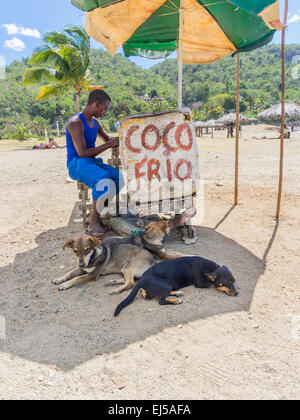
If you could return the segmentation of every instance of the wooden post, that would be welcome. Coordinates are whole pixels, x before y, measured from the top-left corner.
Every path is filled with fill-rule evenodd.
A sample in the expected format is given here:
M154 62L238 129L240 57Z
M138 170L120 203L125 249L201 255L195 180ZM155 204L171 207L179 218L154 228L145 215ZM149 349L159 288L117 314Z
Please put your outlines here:
M60 136L59 122L60 121L56 120L57 135L59 138Z
M282 198L283 180L283 174L284 152L284 146L285 138L284 140L285 110L285 41L286 29L288 10L288 0L285 0L284 27L282 31L282 51L281 55L282 63L282 90L281 123L281 130L280 153L280 159L279 178L279 182L278 195L277 204L276 219L280 219L281 202Z
M235 183L234 204L238 206L238 199L239 189L238 191L239 183L239 135L240 113L240 53L238 53L237 56L237 89L236 110L236 133L235 154Z
M182 40L183 36L184 14L184 0L180 0L179 19L179 36L178 57L178 109L182 108L182 99L183 79L183 51Z

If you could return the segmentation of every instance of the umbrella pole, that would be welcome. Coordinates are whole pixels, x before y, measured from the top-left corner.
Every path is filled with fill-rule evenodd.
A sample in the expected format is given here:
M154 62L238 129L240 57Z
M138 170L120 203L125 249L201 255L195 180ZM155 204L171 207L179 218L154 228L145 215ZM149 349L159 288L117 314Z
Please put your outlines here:
M235 183L234 204L238 205L239 183L239 134L240 112L240 53L238 53L237 56L237 89L236 110L236 133L235 154Z
M285 0L285 8L284 23L284 27L282 31L282 88L281 121L281 131L280 154L280 159L279 178L279 182L278 195L277 204L276 219L280 219L281 202L282 198L283 180L283 174L284 152L284 146L285 138L284 140L285 112L285 41L286 29L288 10L288 0Z
M183 76L183 47L182 43L183 37L184 13L184 0L180 0L179 19L179 38L178 59L178 109L182 108L182 102Z

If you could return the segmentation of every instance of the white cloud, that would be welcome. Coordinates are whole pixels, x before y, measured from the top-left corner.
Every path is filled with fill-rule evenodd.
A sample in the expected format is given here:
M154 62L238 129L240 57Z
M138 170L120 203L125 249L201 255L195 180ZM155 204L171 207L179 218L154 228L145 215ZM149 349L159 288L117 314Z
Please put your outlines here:
M288 21L289 25L291 23L295 23L299 21L300 21L300 15L296 14L292 16Z
M6 32L10 35L14 35L17 34L32 37L37 38L41 38L41 36L40 32L36 29L27 28L22 25L18 26L15 24L4 24L3 27L8 31Z
M26 48L26 47L23 41L15 37L14 38L10 40L6 40L4 43L4 47L7 48L11 49L17 52L21 52L22 50Z

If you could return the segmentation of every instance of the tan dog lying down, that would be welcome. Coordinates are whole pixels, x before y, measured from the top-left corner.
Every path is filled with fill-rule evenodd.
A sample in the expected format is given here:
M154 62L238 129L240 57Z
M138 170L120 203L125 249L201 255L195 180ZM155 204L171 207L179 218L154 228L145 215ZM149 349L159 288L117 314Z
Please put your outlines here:
M129 238L113 237L108 238L101 242L97 239L84 235L76 239L71 239L67 241L64 248L72 248L78 259L79 268L54 281L53 284L60 285L59 290L66 290L76 285L98 280L100 275L119 274L123 274L124 279L106 282L106 286L123 285L110 294L116 294L127 290L135 286L135 279L140 279L146 271L156 263L154 256L164 260L171 260L188 256L177 252L167 252L164 247L163 242L170 228L178 227L171 223L162 221L150 223L145 229L146 231L143 235Z

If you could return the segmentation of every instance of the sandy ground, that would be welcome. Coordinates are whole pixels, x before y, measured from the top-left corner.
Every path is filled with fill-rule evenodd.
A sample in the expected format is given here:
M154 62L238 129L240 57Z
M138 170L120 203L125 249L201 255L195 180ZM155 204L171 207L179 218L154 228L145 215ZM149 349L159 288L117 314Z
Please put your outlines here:
M6 319L6 340L0 338L0 399L295 399L300 397L299 368L300 319L299 291L300 241L299 221L300 217L300 133L286 143L284 196L280 224L274 220L278 177L279 142L276 133L260 127L245 127L241 141L240 206L233 208L234 143L221 132L212 140L208 135L199 140L202 177L205 181L205 221L194 220L199 239L198 244L187 248L176 236L169 241L168 247L210 258L231 268L236 278L240 294L237 298L230 298L212 289L202 291L191 288L186 291L183 305L179 307L160 307L156 301L146 302L141 298L125 310L118 319L113 319L113 310L121 300L121 296L109 296L110 289L104 288L104 279L60 293L50 281L73 267L76 262L71 251L62 252L62 245L71 236L81 232L81 225L74 222L79 216L76 184L66 184L65 150L31 151L28 143L21 145L29 150L17 150L14 142L0 142L1 193L0 226L0 335Z

